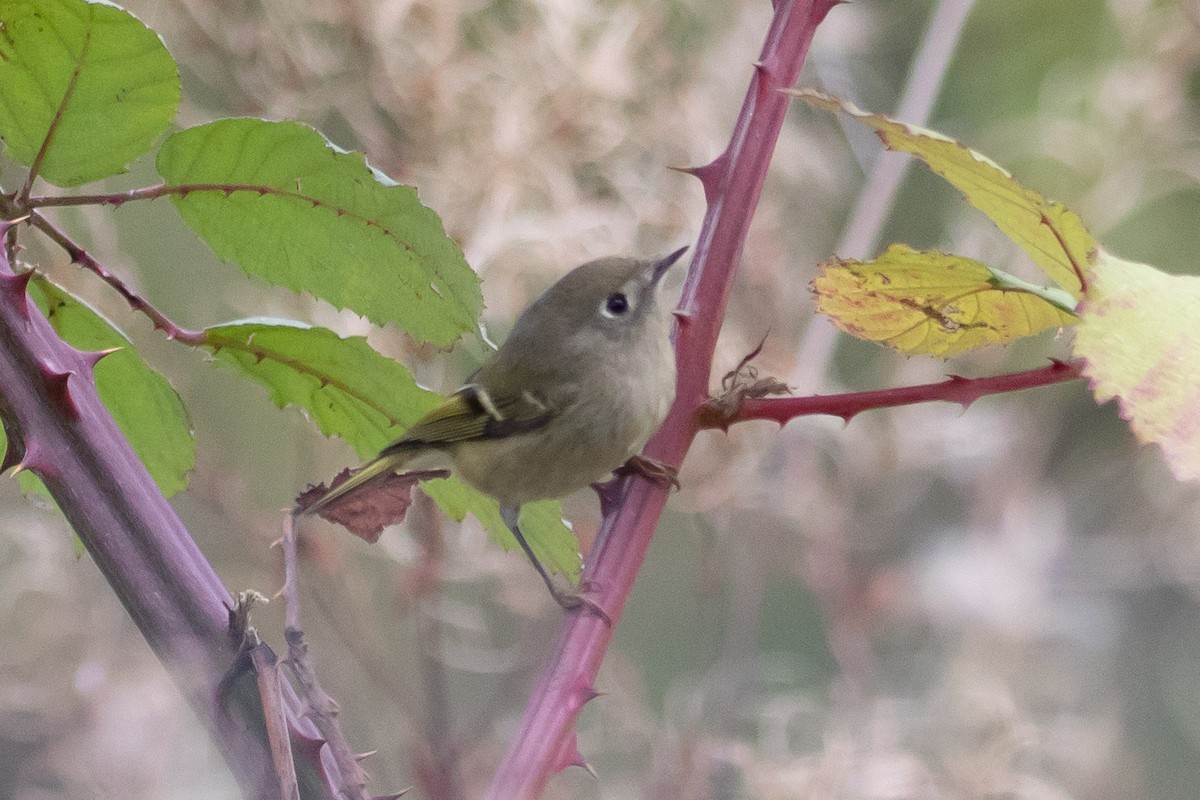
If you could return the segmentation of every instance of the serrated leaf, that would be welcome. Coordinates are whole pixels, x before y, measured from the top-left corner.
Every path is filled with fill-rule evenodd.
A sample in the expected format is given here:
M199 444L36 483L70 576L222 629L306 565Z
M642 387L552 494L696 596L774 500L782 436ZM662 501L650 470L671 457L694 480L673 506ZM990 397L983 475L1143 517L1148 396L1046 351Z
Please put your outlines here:
M181 92L176 65L159 36L126 11L108 3L79 0L0 0L0 136L7 145L9 157L31 166L46 143L37 174L49 182L68 188L123 172L129 163L147 152L173 119Z
M1085 360L1084 374L1090 379L1096 398L1101 403L1116 398L1123 416L1141 441L1159 444L1175 476L1180 480L1200 480L1200 276L1172 276L1143 264L1125 261L1100 250L1095 257L1075 339L1074 353Z
M906 354L927 354L944 357L984 345L1004 343L1049 329L1074 324L1076 316L1061 306L1073 306L1073 300L1063 292L1030 285L972 259L932 251L918 252L904 245L894 245L874 261L839 260L822 264L822 274L812 282L819 312L829 315L839 328L856 337L887 344ZM1045 296L1048 291L1057 305Z
M308 292L341 308L348 308L379 324L395 323L417 338L443 346L476 327L482 299L478 278L466 263L457 244L446 235L436 214L420 203L413 188L396 184L368 166L362 154L340 151L315 130L299 123L227 118L173 134L158 152L158 171L170 185L193 187L172 196L180 214L220 256L238 263L247 273L295 290Z
M123 348L106 356L96 365L94 374L97 392L119 427L163 493L169 496L187 487L189 473L195 466L195 444L182 401L166 379L147 365L125 335L91 307L62 288L39 276L30 285L30 295L65 341L81 350L94 351Z
M906 124L886 116L867 112L845 101L814 90L786 90L812 106L844 113L872 128L888 149L910 153L921 159L936 173L960 190L971 204L988 216L997 227L1025 250L1032 260L1058 285L1078 299L1082 294L1083 279L1081 274L1097 244L1076 214L1062 205L1024 187L1007 171L985 156L938 132Z
M204 343L215 351L217 361L264 385L277 407L297 406L305 410L326 436L336 436L350 443L362 459L372 457L439 401L439 395L419 387L408 370L401 364L376 352L363 337L342 338L329 329L281 320L256 318L207 328Z
M273 401L281 408L291 405L305 409L326 436L336 436L349 442L364 460L372 457L441 400L439 395L419 387L403 365L376 352L363 337L342 338L330 330L281 320L248 320L208 328L205 335L206 345L215 349L217 360L266 386ZM522 513L523 532L546 566L577 577L580 567L577 542L563 523L558 502L530 504ZM517 545L500 517L496 502L454 478L426 482L421 486L448 516L461 521L468 512L477 517L498 542L510 549Z

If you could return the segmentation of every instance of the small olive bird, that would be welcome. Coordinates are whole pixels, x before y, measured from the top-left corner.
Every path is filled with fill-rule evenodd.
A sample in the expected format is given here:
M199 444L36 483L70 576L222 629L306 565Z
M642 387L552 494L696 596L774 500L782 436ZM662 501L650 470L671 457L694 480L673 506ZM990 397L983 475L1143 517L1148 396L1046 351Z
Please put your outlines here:
M414 459L430 454L440 455L466 483L499 501L501 516L559 605L568 610L588 607L608 619L602 610L578 595L558 588L533 552L518 526L521 504L535 500L560 497L604 479L636 455L664 420L675 394L676 368L670 333L673 313L658 299L660 279L686 250L686 246L660 259L610 257L588 262L566 274L525 309L505 342L464 385L349 478L301 512L311 515L376 479L411 466ZM674 468L637 458L629 467L659 481L674 481Z

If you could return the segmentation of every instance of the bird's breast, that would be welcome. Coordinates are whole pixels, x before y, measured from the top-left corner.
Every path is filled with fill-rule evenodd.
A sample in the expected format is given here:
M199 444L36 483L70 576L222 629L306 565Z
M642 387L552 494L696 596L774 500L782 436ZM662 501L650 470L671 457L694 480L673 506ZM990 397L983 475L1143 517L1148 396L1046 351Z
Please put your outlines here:
M536 430L499 439L464 443L453 454L458 474L471 485L505 503L515 505L539 499L561 497L605 478L641 448L664 420L675 393L675 367L670 350L646 351L636 358L606 364L581 377L568 394L572 397L547 425Z

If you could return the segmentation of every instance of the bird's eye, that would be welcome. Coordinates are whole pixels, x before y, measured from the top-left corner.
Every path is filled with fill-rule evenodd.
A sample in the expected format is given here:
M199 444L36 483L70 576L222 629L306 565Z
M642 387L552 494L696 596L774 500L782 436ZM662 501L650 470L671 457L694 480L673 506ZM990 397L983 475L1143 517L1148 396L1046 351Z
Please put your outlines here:
M624 293L618 292L610 295L606 300L603 309L604 315L613 318L625 314L629 309L629 301Z

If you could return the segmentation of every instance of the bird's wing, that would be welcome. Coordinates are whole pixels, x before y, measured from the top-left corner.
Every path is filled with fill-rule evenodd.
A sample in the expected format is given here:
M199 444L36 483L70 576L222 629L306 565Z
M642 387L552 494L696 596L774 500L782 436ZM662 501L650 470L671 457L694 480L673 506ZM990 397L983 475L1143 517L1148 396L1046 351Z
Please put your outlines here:
M500 438L537 429L549 422L556 414L555 409L533 393L525 392L515 395L492 395L479 386L469 384L448 398L412 425L400 439L384 450L383 454L420 446L438 447L465 441Z
M330 488L324 495L303 510L304 514L317 513L339 499L382 476L402 468L414 452L427 448L439 448L465 441L499 438L535 430L547 424L557 414L551 405L528 391L514 396L490 394L480 386L469 384L451 396L413 424L403 436L381 451L379 455L342 483Z

